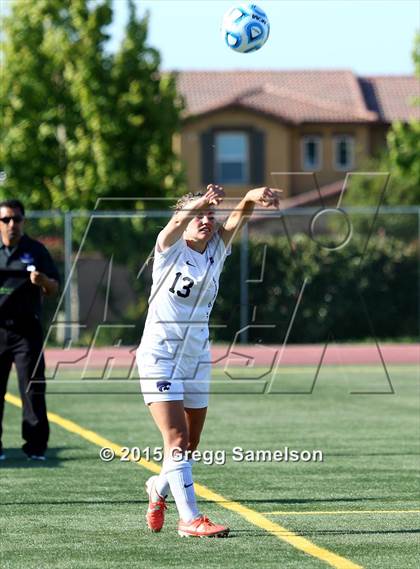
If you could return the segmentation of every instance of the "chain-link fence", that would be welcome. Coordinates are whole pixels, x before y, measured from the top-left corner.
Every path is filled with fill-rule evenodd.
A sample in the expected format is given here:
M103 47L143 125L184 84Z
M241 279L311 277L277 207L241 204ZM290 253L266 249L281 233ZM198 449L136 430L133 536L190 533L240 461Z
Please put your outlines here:
M216 342L235 342L271 344L324 342L327 338L343 341L387 340L408 341L417 338L420 319L420 266L419 251L420 229L420 207L403 207L359 208L293 209L282 211L257 210L248 225L234 241L221 278L219 295L211 319L211 337ZM60 299L46 300L44 318L49 345L137 345L142 334L151 282L152 255L156 236L171 214L170 210L144 211L104 211L59 213L47 211L27 213L26 232L46 244L58 264L62 277Z

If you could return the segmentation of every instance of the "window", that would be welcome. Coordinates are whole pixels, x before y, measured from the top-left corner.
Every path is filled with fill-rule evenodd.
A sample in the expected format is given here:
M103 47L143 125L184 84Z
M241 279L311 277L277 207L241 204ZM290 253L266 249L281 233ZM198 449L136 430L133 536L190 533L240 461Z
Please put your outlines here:
M223 184L245 184L249 182L249 143L247 133L241 132L225 131L227 132L220 132L215 134L215 177L217 182Z
M313 171L319 170L321 168L322 160L322 155L321 136L316 136L308 135L303 137L302 142L302 165L304 170Z
M347 135L338 135L334 137L333 148L333 165L336 170L351 170L354 166L354 140L353 136Z

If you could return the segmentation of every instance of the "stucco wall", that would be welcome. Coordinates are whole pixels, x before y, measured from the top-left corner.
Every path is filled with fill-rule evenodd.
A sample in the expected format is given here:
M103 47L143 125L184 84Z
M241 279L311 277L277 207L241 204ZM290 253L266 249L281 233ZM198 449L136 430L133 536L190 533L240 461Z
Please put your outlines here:
M321 137L322 145L322 160L320 169L315 173L320 187L344 178L345 172L335 169L333 161L333 140L336 135L350 135L354 137L355 145L355 161L352 170L357 170L370 153L370 139L369 126L349 124L350 125L334 124L328 125L318 124L297 126L293 131L292 138L292 151L291 170L294 172L302 172L301 174L294 174L291 185L293 194L298 194L307 191L315 189L314 180L312 175L303 173L302 155L301 140L306 135L317 135Z
M265 132L265 185L284 188L284 198L314 189L315 185L312 174L305 174L303 170L301 140L304 135L315 134L322 137L322 166L316 174L319 184L322 186L344 178L345 172L335 170L333 162L333 136L342 134L353 135L355 142L355 157L354 170L360 169L367 158L385 144L386 127L381 125L357 124L310 124L297 126L286 124L266 116L240 109L226 109L189 121L185 123L180 137L177 141L177 148L185 165L189 191L196 191L202 187L201 170L201 133L213 128L239 128L253 127ZM227 195L233 197L241 197L250 186L225 186ZM281 175L271 175L275 172L285 172Z
M265 162L265 184L270 186L274 184L285 189L285 198L290 193L290 181L288 175L278 176L271 176L270 172L289 171L291 155L290 140L291 132L289 127L266 117L238 110L229 110L212 114L185 124L182 132L180 145L181 155L186 167L188 187L192 191L201 188L201 153L200 134L208 129L216 127L227 127L238 128L251 126L265 132L266 137L265 146L266 151ZM224 186L228 196L237 197L243 195L250 186Z

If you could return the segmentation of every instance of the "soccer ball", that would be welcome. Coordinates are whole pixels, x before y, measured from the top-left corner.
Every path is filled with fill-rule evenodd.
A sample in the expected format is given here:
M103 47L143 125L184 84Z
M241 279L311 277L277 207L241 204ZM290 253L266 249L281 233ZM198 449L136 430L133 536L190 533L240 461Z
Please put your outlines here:
M243 3L230 9L225 13L222 24L222 36L228 46L233 50L240 53L248 53L260 49L268 39L270 28L269 22L267 16L263 10L256 5L251 3Z

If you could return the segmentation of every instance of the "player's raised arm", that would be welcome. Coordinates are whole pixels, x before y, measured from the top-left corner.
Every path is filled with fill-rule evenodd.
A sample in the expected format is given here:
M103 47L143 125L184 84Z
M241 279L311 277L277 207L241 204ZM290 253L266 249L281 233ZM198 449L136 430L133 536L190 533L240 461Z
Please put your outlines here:
M207 190L205 194L197 197L197 199L188 200L184 207L177 211L162 231L158 234L157 244L160 251L164 251L181 238L191 219L202 212L211 207L219 205L223 199L225 194L222 188L216 185L211 184L207 186Z
M267 187L262 187L248 191L244 198L243 198L231 213L223 225L219 230L219 232L225 244L228 244L236 232L240 231L241 227L249 220L253 212L255 204L266 208L270 207L274 207L278 209L281 190Z

